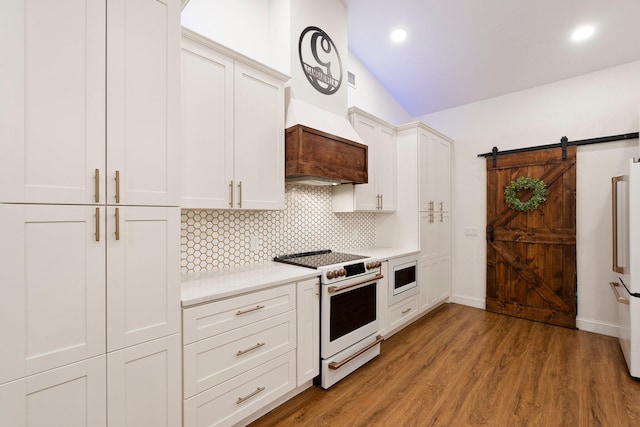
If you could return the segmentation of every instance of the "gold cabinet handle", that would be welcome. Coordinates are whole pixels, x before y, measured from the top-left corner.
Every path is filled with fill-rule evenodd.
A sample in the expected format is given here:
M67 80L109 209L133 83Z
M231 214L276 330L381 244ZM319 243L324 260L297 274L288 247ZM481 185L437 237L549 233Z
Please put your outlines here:
M618 303L625 304L630 304L630 300L621 296L620 295L617 288L620 286L619 284L614 282L610 282L609 284L615 296Z
M236 404L240 404L254 396L265 390L265 387L257 387L257 389L255 391L244 397L239 397L236 402Z
M434 211L434 201L429 201L428 204L428 210L430 211Z
M229 205L232 209L234 205L234 182L235 181L231 180L229 185L230 189L230 201Z
M115 238L116 240L120 240L120 221L119 208L115 208Z
M98 242L100 241L100 208L95 208L95 241Z
M236 316L242 315L247 313L251 312L265 308L265 306L263 305L257 305L253 308L252 308L244 310L239 310L236 312Z
M616 176L612 178L612 229L613 243L612 252L613 256L612 267L613 271L617 273L624 274L626 273L625 268L619 265L618 264L618 208L617 210L618 198L617 183L624 181L624 176Z
M377 274L376 276L370 279L356 283L347 285L339 286L329 286L327 291L331 294L362 285L370 282L372 283L385 277L381 274Z
M443 223L444 223L444 216L443 212L440 212L440 222Z
M380 208L382 211L383 207L383 194L380 194Z
M239 356L249 352L257 349L265 345L267 343L263 342L262 343L258 343L255 345L249 348L242 350L238 350L236 354L236 356Z
M443 212L443 201L440 201L440 211Z
M350 361L354 359L367 351L378 344L385 340L381 335L377 335L375 341L369 345L339 362L330 362L328 366L329 369L336 370Z
M434 215L433 211L430 211L429 214L429 223L432 224L434 223Z
M242 192L242 181L239 181L238 187L239 191L239 198L238 207L241 208L242 208L242 197L243 199Z
M100 196L99 191L100 185L99 181L100 181L99 175L100 171L97 167L95 170L94 180L95 182L95 191L94 189L95 197L95 202L98 203L100 202Z
M117 170L115 172L115 180L116 184L115 193L115 201L116 203L120 203L120 172L121 171Z
M408 309L403 310L401 314L404 315L411 311L413 309L409 308L406 308Z

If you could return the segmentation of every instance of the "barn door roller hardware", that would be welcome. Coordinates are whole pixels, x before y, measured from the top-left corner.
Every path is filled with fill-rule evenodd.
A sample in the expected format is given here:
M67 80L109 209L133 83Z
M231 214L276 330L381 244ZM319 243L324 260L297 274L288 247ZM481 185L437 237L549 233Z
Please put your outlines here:
M479 154L476 156L485 158L492 157L493 163L493 167L497 167L497 156L501 155L541 150L556 148L562 148L562 159L566 161L567 155L567 146L578 146L594 144L639 138L639 132L633 132L631 133L595 138L573 141L569 141L567 137L563 136L560 143L550 144L500 151L494 146L491 152Z

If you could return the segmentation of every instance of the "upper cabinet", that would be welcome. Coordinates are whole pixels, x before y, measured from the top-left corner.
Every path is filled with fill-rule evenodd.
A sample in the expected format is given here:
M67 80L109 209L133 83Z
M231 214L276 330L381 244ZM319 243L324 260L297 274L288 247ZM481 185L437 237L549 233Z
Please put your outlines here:
M182 44L182 83L181 87L182 143L182 173L181 206L185 208L232 209L284 209L284 83L289 77L184 29Z
M0 123L0 148L3 154L0 160L0 201L17 203L124 204L178 206L178 79L179 65L177 61L179 22L178 3L157 1L93 0L60 2L11 0L1 3L0 24L13 35L0 43L4 66L0 70L0 81L11 83L3 85L0 109L6 113Z
M447 138L433 131L420 127L418 130L419 150L419 168L420 172L419 193L419 210L425 212L450 212L450 151L451 141Z
M368 184L342 185L334 188L332 204L334 212L349 212L358 211L381 212L392 212L396 210L396 134L394 126L367 113L354 107L349 110L349 118L354 128L363 141L368 147Z

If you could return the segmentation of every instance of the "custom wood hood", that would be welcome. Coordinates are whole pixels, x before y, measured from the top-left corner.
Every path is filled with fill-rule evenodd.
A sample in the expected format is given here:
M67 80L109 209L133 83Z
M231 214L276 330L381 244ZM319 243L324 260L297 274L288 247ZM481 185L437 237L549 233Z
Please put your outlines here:
M285 178L287 182L314 185L325 185L351 183L359 184L368 182L368 149L366 145L302 125L294 125L285 130Z

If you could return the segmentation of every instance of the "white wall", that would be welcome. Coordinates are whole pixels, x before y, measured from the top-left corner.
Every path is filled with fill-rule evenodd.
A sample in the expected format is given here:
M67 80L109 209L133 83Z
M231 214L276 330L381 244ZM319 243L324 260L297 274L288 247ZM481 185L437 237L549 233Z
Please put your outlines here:
M485 295L485 267L486 249L484 237L486 222L486 183L485 160L476 156L496 146L501 150L560 142L561 136L567 136L570 141L639 131L640 93L640 60L628 64L539 87L423 116L418 119L453 138L452 163L452 285L453 301L484 308ZM607 283L615 277L611 271L610 178L627 158L640 155L637 140L579 147L577 173L577 228L578 328L613 335L617 334L616 306ZM478 236L470 237L463 234L464 227L478 228Z
M348 67L348 71L354 74L356 79L356 84L355 88L349 85L348 92L348 103L349 107L358 107L392 124L399 125L411 122L412 118L388 92L369 70L360 61L353 52L349 51Z

